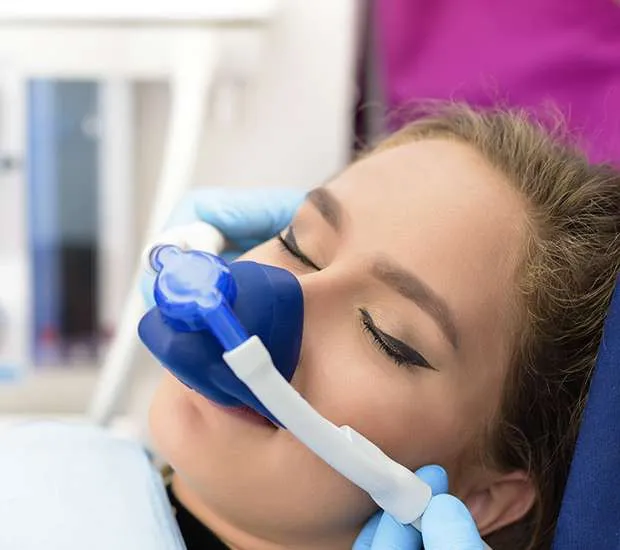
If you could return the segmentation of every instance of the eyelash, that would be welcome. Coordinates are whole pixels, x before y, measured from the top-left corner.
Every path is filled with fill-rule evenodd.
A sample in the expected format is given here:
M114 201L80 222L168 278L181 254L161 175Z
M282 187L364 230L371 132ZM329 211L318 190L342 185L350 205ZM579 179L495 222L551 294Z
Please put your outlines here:
M298 260L304 265L313 269L319 271L322 269L309 259L298 247L287 241L285 237L278 233L277 239L282 249L294 257ZM291 229L289 229L287 235L293 235Z
M371 336L376 346L396 364L405 367L412 366L437 370L430 365L426 359L416 351L400 341L384 333L377 328L369 314L365 309L359 309L363 331ZM400 350L396 348L403 346L407 350Z
M428 363L425 358L405 344L379 330L374 323L369 313L364 309L360 309L360 318L363 331L370 335L374 344L382 353L390 358L397 366L410 367L412 366L437 370ZM320 271L320 268L315 264L296 246L280 234L277 234L277 240L282 250L294 257L306 266ZM402 351L396 348L402 347L406 349ZM292 234L290 228L288 234Z

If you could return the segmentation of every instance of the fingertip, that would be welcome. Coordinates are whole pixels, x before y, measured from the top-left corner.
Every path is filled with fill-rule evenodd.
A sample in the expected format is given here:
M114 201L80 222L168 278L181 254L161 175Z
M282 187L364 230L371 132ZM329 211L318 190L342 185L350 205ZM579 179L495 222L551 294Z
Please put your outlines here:
M463 502L455 496L448 494L440 494L432 499L427 508L427 512L432 512L437 511L448 514L455 517L471 519L471 515Z
M442 494L433 498L422 517L421 522L424 543L425 547L430 549L441 548L452 545L461 548L472 550L483 550L483 544L474 520L464 503L452 495Z
M372 548L380 550L389 549L397 550L400 549L414 550L420 548L422 540L420 533L411 525L403 525L387 513L383 513L380 520L373 540L373 544Z
M236 240L247 238L252 238L261 242L270 238L289 224L296 210L304 200L305 191L293 188L214 188L200 190L192 195L196 214L201 220L213 225L222 231L229 239Z
M429 465L422 467L416 471L416 475L431 487L433 495L439 495L448 491L448 478L447 473L444 468L438 465Z
M293 188L287 188L280 191L285 202L289 207L291 209L295 210L300 207L305 200L307 194L308 193L304 190Z
M191 223L199 220L199 216L196 205L196 192L194 191L188 193L176 204L164 225L164 229L174 227Z
M360 532L354 543L352 550L371 550L374 537L377 528L381 518L382 512L378 512L369 519Z

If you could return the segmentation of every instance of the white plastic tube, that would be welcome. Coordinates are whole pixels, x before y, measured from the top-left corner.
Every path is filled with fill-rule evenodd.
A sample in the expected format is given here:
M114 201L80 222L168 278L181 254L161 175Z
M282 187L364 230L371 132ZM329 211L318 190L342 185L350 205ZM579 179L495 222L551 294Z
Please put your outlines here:
M258 337L253 336L235 350L223 354L224 359L234 372L251 390L267 409L297 438L337 471L369 494L378 505L404 524L413 523L425 510L432 496L430 487L409 470L391 459L372 443L348 426L339 428L320 415L282 376L274 366L269 353Z

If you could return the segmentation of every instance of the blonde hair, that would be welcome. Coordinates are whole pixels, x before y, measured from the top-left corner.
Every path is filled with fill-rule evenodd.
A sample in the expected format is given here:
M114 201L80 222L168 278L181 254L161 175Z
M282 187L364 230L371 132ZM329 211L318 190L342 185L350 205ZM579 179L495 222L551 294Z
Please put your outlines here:
M542 550L550 547L607 311L620 266L620 173L610 166L589 163L585 156L564 142L556 131L548 131L521 111L497 110L476 111L464 105L442 106L409 124L379 144L374 151L392 148L415 140L441 138L457 140L473 147L496 169L500 171L525 200L529 225L529 234L517 276L518 333L513 346L510 373L504 389L500 414L489 432L486 447L494 465L504 470L525 469L532 477L538 493L534 507L521 522L487 538L494 549Z

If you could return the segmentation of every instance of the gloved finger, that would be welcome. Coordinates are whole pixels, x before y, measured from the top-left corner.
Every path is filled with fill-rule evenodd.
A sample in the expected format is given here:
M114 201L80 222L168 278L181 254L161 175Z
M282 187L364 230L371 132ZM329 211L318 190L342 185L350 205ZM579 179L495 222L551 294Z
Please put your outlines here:
M421 536L415 528L409 525L403 525L387 513L382 513L379 522L374 528L377 519L374 515L369 523L374 529L361 530L360 538L364 534L363 543L368 543L368 538L372 534L372 545L363 546L359 548L368 548L372 550L386 550L390 549L405 550L413 550L421 548ZM430 486L434 495L448 491L448 479L446 471L438 465L428 465L417 470L416 474L419 478Z
M372 516L363 527L354 544L352 550L371 550L371 548L376 530L379 524L383 512L378 512Z
M382 515L374 536L371 550L419 550L422 546L422 538L420 533L411 525L404 525L394 519L391 515L384 513Z
M225 189L225 194L221 197L216 196L211 189L195 190L193 194L196 212L200 219L217 227L228 239L235 240L249 238L266 241L288 225L297 209L304 200L305 192L297 189L283 188L264 188L262 189Z
M428 465L422 467L415 472L417 476L431 487L432 493L433 495L437 495L445 493L448 491L448 477L446 472L440 465Z
M424 546L425 550L444 550L448 548L455 550L484 550L484 546L474 521L466 506L458 499L451 495L444 494L433 497L422 518L421 523Z
M166 221L163 229L165 230L174 227L186 225L202 220L201 219L196 209L195 200L195 191L189 191L175 206L172 212Z

